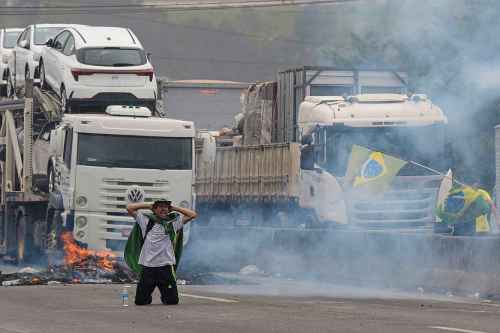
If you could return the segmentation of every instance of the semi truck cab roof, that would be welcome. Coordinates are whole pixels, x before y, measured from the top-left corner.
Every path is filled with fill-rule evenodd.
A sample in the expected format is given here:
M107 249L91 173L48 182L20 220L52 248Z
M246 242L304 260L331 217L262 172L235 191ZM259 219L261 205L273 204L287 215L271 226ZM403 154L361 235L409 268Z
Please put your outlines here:
M80 115L72 114L65 114L62 120L62 124L66 124L70 126L77 132L117 135L142 136L171 137L194 137L195 133L194 122L165 118L149 117L114 116L106 114L84 114Z

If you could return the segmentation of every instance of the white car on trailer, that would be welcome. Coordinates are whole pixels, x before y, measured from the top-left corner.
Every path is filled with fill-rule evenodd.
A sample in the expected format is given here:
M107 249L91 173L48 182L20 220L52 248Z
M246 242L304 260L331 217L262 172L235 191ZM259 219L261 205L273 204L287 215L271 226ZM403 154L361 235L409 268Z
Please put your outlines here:
M104 108L111 105L145 106L155 111L157 95L157 84L154 70L138 38L131 30L126 28L110 27L72 26L60 32L53 40L49 40L42 52L40 63L40 78L42 87L49 87L60 97L63 111L67 112L88 106Z
M9 59L12 55L12 51L15 46L19 36L24 29L18 28L1 28L0 31L0 93L0 97L5 96L10 96L13 92L9 91L8 80L9 71L8 66Z
M46 42L60 31L70 25L66 24L36 24L27 26L19 37L13 51L8 63L9 71L8 83L14 90L24 88L26 79L38 79L39 75L39 68L38 68L41 51Z

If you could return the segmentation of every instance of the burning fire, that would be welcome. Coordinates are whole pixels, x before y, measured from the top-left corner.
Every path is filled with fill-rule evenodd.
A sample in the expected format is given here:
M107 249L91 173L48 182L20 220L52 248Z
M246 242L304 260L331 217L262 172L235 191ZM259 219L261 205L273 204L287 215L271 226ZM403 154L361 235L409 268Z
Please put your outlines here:
M112 252L106 251L96 251L83 248L78 245L75 240L71 232L66 232L61 235L64 245L64 253L65 251L64 260L66 265L71 266L78 266L87 264L90 262L94 262L98 268L100 268L106 271L113 271L116 257Z

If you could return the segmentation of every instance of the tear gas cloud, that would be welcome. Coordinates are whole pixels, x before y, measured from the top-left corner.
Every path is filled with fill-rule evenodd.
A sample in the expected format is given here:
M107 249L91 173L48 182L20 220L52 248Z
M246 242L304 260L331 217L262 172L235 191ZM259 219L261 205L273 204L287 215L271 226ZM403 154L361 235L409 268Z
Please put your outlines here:
M319 64L334 66L349 65L356 66L405 68L412 77L412 87L415 92L428 94L434 102L441 107L449 119L447 134L448 149L440 156L435 156L435 144L416 139L414 143L425 155L426 147L430 156L446 159L458 177L470 183L478 180L491 191L494 183L494 163L493 130L497 117L497 102L500 96L500 63L498 59L500 24L497 19L500 13L500 3L492 1L444 0L405 1L387 0L342 5L324 12L318 8L304 9L304 22L308 23L307 27L297 27L300 36L314 41L326 40L325 47L315 51ZM451 240L433 241L420 234L411 235L396 233L358 233L334 231L321 234L317 239L305 241L300 235L301 231L290 232L274 231L270 237L257 240L252 236L232 238L231 234L221 235L217 242L191 242L193 253L201 253L199 261L209 252L210 263L231 263L233 270L245 264L257 264L265 271L317 281L343 282L363 287L412 288L427 282L437 288L475 289L477 285L465 278L457 282L452 275L436 274L437 267L459 270L465 269L469 272L486 271L497 265L491 261L492 243L480 240ZM319 282L309 286L311 294L323 288ZM473 267L463 268L463 262L473 262ZM246 254L244 261L237 256ZM264 251L267 244L275 244ZM253 252L248 249L261 249Z

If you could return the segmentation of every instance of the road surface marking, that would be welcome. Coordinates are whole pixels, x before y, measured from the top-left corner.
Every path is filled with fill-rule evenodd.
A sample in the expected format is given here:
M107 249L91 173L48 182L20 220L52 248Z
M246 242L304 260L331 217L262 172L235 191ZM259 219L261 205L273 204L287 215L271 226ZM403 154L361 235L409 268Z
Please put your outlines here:
M238 303L238 301L229 299L214 297L203 296L197 295L188 294L184 293L180 293L180 295L184 297L188 297L198 299L210 300L218 302L227 303Z
M486 333L486 332L471 330L456 328L449 327L435 326L431 326L430 328L446 331L454 332L467 333Z

